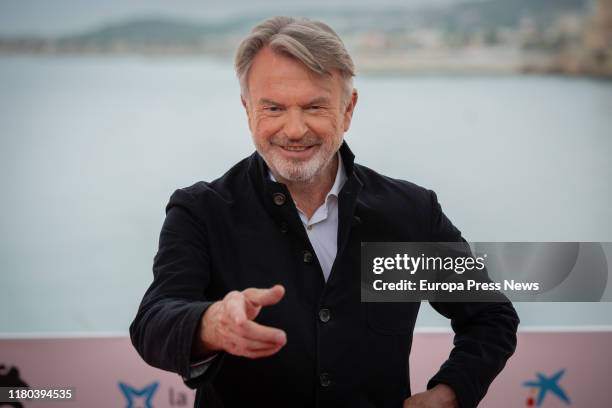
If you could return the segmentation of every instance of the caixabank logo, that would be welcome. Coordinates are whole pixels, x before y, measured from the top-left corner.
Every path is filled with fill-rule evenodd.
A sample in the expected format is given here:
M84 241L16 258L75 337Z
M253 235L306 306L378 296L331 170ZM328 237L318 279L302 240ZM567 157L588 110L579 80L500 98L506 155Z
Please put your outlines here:
M190 402L188 390L167 384L163 382L155 381L139 388L125 382L118 382L118 387L123 395L126 403L125 408L187 408Z
M136 388L120 381L118 385L125 398L127 403L126 408L153 408L152 402L159 385L157 381L140 388Z
M546 407L545 402L550 399L556 398L564 402L568 405L571 405L570 399L565 391L559 383L565 372L565 369L562 369L551 375L546 375L540 372L536 372L536 379L529 380L524 382L523 386L529 388L529 394L526 400L526 407Z

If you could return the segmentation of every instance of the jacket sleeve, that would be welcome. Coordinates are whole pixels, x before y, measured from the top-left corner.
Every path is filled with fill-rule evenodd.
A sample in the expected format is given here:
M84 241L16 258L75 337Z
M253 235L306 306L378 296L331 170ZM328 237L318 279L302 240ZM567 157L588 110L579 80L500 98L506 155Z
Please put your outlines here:
M198 334L202 315L213 302L205 298L204 294L210 278L207 234L201 219L197 217L193 197L186 191L177 189L171 197L166 209L166 217L160 234L158 251L154 258L153 269L153 281L145 293L135 318L130 326L130 335L132 343L142 358L149 364L155 367L180 374L188 386L194 388L211 379L217 371L223 357L215 358L213 364L201 375L194 379L191 357L192 343Z
M461 408L469 408L476 407L486 393L489 386L502 369L510 356L514 353L516 346L516 335L519 319L517 314L511 303L507 301L494 303L476 302L430 302L431 306L438 312L451 320L451 326L455 334L453 342L454 346L449 357L442 365L440 369L430 380L427 385L428 390L440 383L448 385L454 390ZM431 241L440 242L449 242L466 241L443 213L434 192L431 191L432 214Z

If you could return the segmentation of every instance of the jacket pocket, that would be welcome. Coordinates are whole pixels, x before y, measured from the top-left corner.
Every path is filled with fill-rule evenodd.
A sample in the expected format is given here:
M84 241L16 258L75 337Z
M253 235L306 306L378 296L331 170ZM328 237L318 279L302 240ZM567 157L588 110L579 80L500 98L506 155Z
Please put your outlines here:
M387 335L407 334L413 331L419 307L419 303L400 302L380 303L373 303L367 303L367 318L368 326L373 330L379 333Z

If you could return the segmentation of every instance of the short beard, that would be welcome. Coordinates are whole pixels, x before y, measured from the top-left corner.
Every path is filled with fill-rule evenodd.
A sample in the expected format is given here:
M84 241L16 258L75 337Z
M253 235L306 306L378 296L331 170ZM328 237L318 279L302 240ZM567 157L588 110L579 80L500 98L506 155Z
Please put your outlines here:
M257 150L269 167L277 172L283 179L293 182L308 183L314 181L317 176L328 166L340 147L343 141L343 136L337 140L335 139L329 143L324 143L319 145L319 150L309 161L294 161L285 159L274 154L267 155L263 147L255 144ZM287 145L293 144L283 142L281 138L271 140L276 144ZM312 139L306 139L306 143L299 141L303 144L312 144ZM316 141L321 141L317 137Z
M286 180L296 182L300 182L304 183L313 180L330 161L320 153L307 162L301 162L301 163L283 159L276 159L273 168L278 172L280 176ZM267 163L270 168L270 163Z

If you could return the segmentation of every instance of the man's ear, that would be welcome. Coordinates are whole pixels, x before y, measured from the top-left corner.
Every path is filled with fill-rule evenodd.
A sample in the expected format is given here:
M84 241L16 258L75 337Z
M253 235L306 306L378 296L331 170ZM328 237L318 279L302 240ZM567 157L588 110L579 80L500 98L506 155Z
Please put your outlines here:
M345 109L343 118L344 122L344 130L346 133L350 127L351 122L353 113L358 100L358 93L356 88L353 88L349 101Z
M249 129L252 131L251 126L251 119L248 105L246 100L244 96L241 94L240 96L241 102L244 108L247 115Z
M247 101L243 94L240 95L241 103L245 109L245 110L248 116L249 114L249 109Z

